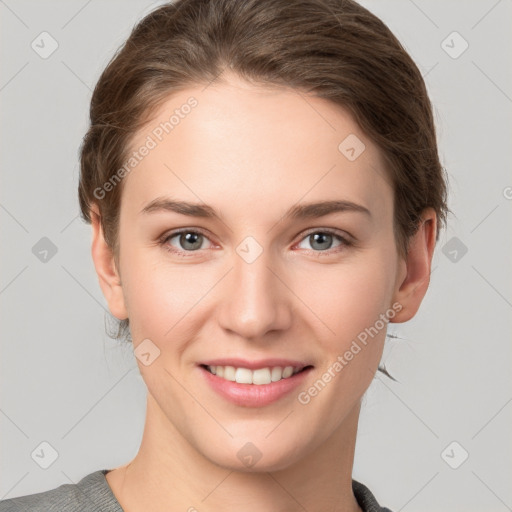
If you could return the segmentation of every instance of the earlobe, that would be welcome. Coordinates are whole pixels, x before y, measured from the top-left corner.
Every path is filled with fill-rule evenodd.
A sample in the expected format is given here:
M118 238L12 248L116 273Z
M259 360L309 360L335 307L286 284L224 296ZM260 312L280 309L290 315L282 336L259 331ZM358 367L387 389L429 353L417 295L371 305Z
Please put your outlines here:
M429 286L431 269L431 264L436 241L437 219L436 213L432 208L428 208L422 214L420 224L416 233L411 237L407 254L403 262L405 265L405 271L399 276L394 295L394 302L401 304L401 311L390 321L394 323L401 323L409 320L416 314Z
M91 253L101 289L106 299L111 313L120 320L128 318L119 272L116 266L114 256L111 249L105 241L103 231L101 224L101 219L97 205L93 205L90 210L92 231L93 236L91 249Z

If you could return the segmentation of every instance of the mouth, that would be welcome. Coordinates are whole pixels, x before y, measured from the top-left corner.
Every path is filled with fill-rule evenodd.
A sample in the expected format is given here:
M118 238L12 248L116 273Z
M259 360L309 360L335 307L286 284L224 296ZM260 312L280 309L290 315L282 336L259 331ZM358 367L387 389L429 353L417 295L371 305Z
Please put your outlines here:
M249 384L258 386L262 385L266 385L286 379L312 368L311 365L302 366L304 365L294 366L290 365L284 366L269 366L253 369L241 366L221 365L211 365L201 364L200 366L213 375L224 380L241 384Z
M272 359L258 362L238 359L224 359L220 360L205 361L197 365L206 385L224 399L240 407L264 407L285 398L289 400L298 386L304 385L307 375L313 370L314 366L303 362L279 359Z

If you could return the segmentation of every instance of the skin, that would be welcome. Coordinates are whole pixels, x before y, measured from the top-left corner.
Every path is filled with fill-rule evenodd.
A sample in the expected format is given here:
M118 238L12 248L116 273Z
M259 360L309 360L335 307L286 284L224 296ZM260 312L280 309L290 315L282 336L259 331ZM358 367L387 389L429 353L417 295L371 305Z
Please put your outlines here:
M298 402L297 394L311 386L349 348L353 340L397 302L402 308L392 321L405 322L415 315L428 287L435 236L435 211L427 208L405 259L398 255L393 229L393 193L380 153L345 110L327 101L288 89L256 86L228 74L222 84L193 87L171 96L133 140L132 148L140 147L151 130L194 95L199 104L123 179L118 262L103 238L97 205L93 207L92 254L100 285L113 315L120 319L129 318L134 348L148 337L161 353L148 367L136 359L148 390L145 428L139 452L131 462L109 472L105 478L126 512L197 510L201 512L247 510L296 511L303 508L311 512L360 510L352 491L351 478L361 399L373 378L382 354L386 331L384 327L306 406ZM314 366L303 386L274 403L258 409L236 405L217 395L206 383L196 363L206 359L231 356L252 359L279 357L305 361ZM292 205L331 199L343 199L366 207L371 215L349 210L306 220L287 220L282 217ZM160 196L211 205L219 214L211 219L190 217L167 211L141 214L145 205ZM206 234L200 249L193 251L179 235L160 245L159 238L178 228L202 228ZM355 161L349 161L337 148L348 134L355 134L367 147ZM262 254L249 265L235 250L247 236L252 236L262 248ZM247 442L254 443L263 457L248 469L236 455ZM309 235L331 228L354 243L346 246L335 237L319 246ZM186 259L166 250L166 245L189 255Z

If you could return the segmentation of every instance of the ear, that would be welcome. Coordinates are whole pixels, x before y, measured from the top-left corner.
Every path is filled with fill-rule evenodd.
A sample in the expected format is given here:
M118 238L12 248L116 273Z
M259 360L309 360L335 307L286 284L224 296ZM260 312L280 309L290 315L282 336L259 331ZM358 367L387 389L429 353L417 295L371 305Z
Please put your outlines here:
M97 205L93 205L90 210L93 235L91 253L101 289L106 299L111 313L120 320L128 318L127 310L125 304L123 292L119 273L116 267L114 256L112 251L105 241L103 231L100 220L101 219Z
M437 218L435 211L431 208L427 208L422 212L420 224L417 231L409 241L409 247L406 257L401 260L402 270L399 275L393 300L403 307L389 322L400 323L410 320L416 314L429 286L431 269L431 263L436 242Z

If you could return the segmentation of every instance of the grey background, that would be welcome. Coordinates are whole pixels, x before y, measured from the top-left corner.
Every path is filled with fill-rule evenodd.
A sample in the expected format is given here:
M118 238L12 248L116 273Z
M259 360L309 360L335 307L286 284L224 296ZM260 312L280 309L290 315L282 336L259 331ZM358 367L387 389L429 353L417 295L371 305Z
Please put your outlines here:
M380 502L396 511L512 511L512 451L511 264L512 177L510 173L511 109L511 0L367 0L360 2L386 22L408 50L424 74L435 110L442 161L450 176L450 206L454 213L437 247L431 285L418 316L408 323L391 325L384 362L400 383L377 375L364 399L353 476L368 485ZM124 41L134 23L160 3L147 1L51 1L0 0L1 32L1 180L0 200L1 246L0 307L1 320L0 499L48 490L64 483L76 482L91 471L123 465L136 454L143 430L146 391L131 350L105 335L105 305L90 256L91 230L77 215L78 148L86 129L91 89L116 48ZM43 60L30 45L45 30L60 45L52 55ZM58 453L58 459L45 470L30 456L46 440ZM445 38L456 30L470 45L457 59L446 53L447 43L452 53L461 49L461 39ZM45 236L58 250L41 261L40 246ZM470 457L455 470L447 464L459 465L466 450Z

